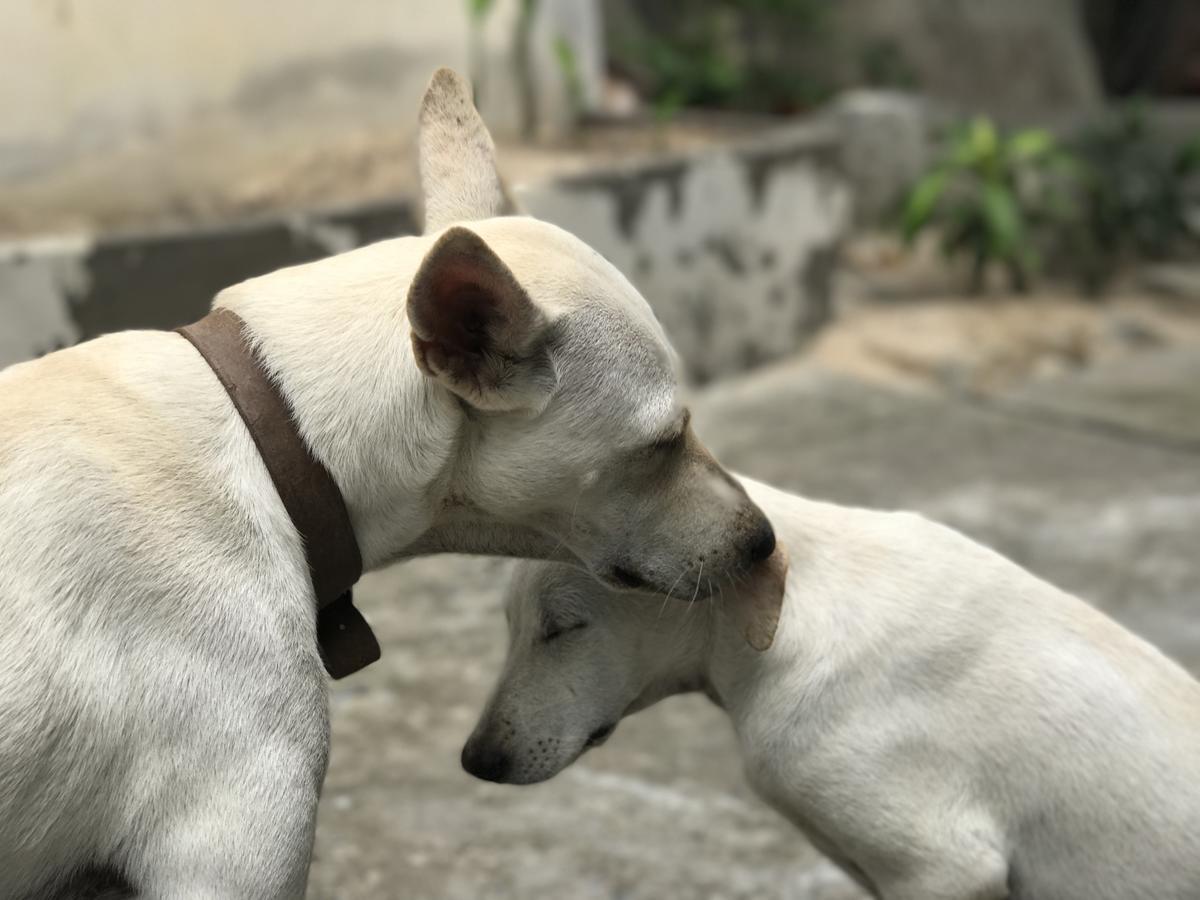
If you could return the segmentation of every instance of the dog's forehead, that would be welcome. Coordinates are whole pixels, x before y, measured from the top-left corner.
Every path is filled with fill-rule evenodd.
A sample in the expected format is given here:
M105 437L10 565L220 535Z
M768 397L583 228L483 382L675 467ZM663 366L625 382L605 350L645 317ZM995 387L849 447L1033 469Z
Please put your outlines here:
M554 562L524 560L515 564L506 599L507 611L511 624L517 625L528 619L536 619L543 609L566 606L586 601L588 592L600 588L587 573L570 565Z
M552 224L528 217L503 217L470 224L471 228L478 233L507 265L534 301L541 306L553 317L579 309L605 306L624 319L631 330L669 352L669 343L647 302L616 266L597 251L570 233Z
M609 420L611 426L632 430L635 437L645 437L659 432L676 416L680 402L675 361L668 345L659 343L609 306L598 303L592 306L575 310L560 319L561 352L557 355L563 392L567 400L582 399L595 414Z
M536 609L545 590L544 585L551 576L547 569L552 565L544 562L522 560L514 565L505 596L505 611L510 627L516 628L527 618L530 610Z
M555 226L532 218L508 217L471 224L513 272L534 301L555 321L560 352L556 356L563 398L577 409L577 415L612 429L612 437L640 441L659 433L679 416L679 360L646 300L608 260L571 234Z

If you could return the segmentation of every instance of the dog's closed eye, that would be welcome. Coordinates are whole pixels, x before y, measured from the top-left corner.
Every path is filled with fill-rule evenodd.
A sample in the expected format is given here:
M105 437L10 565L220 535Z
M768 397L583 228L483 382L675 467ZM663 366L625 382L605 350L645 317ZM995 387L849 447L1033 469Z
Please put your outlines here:
M541 637L542 643L548 643L557 639L569 633L580 631L588 627L588 622L578 621L576 622L547 622L543 627Z
M661 456L682 449L686 443L688 426L691 419L690 411L685 409L676 422L664 432L643 447L638 451L639 455L646 457Z

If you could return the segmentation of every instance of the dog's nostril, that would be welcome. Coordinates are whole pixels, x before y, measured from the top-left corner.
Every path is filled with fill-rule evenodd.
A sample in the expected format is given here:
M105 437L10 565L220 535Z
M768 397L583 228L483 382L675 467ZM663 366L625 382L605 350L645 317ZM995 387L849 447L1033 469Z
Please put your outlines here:
M509 754L499 748L485 742L468 741L462 752L461 763L466 772L484 781L502 782L511 769L512 759Z
M774 531L770 523L765 521L757 532L749 549L750 558L752 562L760 562L770 557L775 550L776 538Z

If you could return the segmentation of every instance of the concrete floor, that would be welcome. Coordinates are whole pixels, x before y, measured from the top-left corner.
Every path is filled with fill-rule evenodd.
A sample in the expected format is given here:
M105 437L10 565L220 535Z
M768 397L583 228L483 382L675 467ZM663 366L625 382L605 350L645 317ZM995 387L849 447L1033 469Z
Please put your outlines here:
M548 784L525 789L476 783L459 769L458 755L502 658L505 637L498 597L509 563L447 556L412 563L365 578L358 595L385 648L382 662L333 688L333 755L322 807L309 896L320 900L382 898L760 898L764 900L843 900L862 896L781 819L754 798L742 780L729 728L719 713L699 697L674 698L625 722L611 741ZM929 397L897 395L789 363L719 387L695 398L695 422L700 433L731 468L811 495L853 504L914 508L960 528L1106 610L1200 672L1200 440L1200 356L1182 354L1129 368L1052 382L984 406Z

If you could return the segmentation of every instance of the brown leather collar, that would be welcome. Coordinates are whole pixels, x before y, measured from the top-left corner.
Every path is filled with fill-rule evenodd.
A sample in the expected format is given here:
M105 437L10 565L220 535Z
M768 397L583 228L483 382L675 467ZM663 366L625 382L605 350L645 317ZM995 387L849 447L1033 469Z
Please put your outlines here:
M327 670L334 679L349 675L380 658L380 647L368 624L352 604L352 586L362 574L362 561L343 497L326 467L310 453L299 433L289 407L244 336L245 323L231 310L217 309L199 321L177 330L196 348L220 380L252 436L278 494L302 540L317 601L317 628L319 648Z

